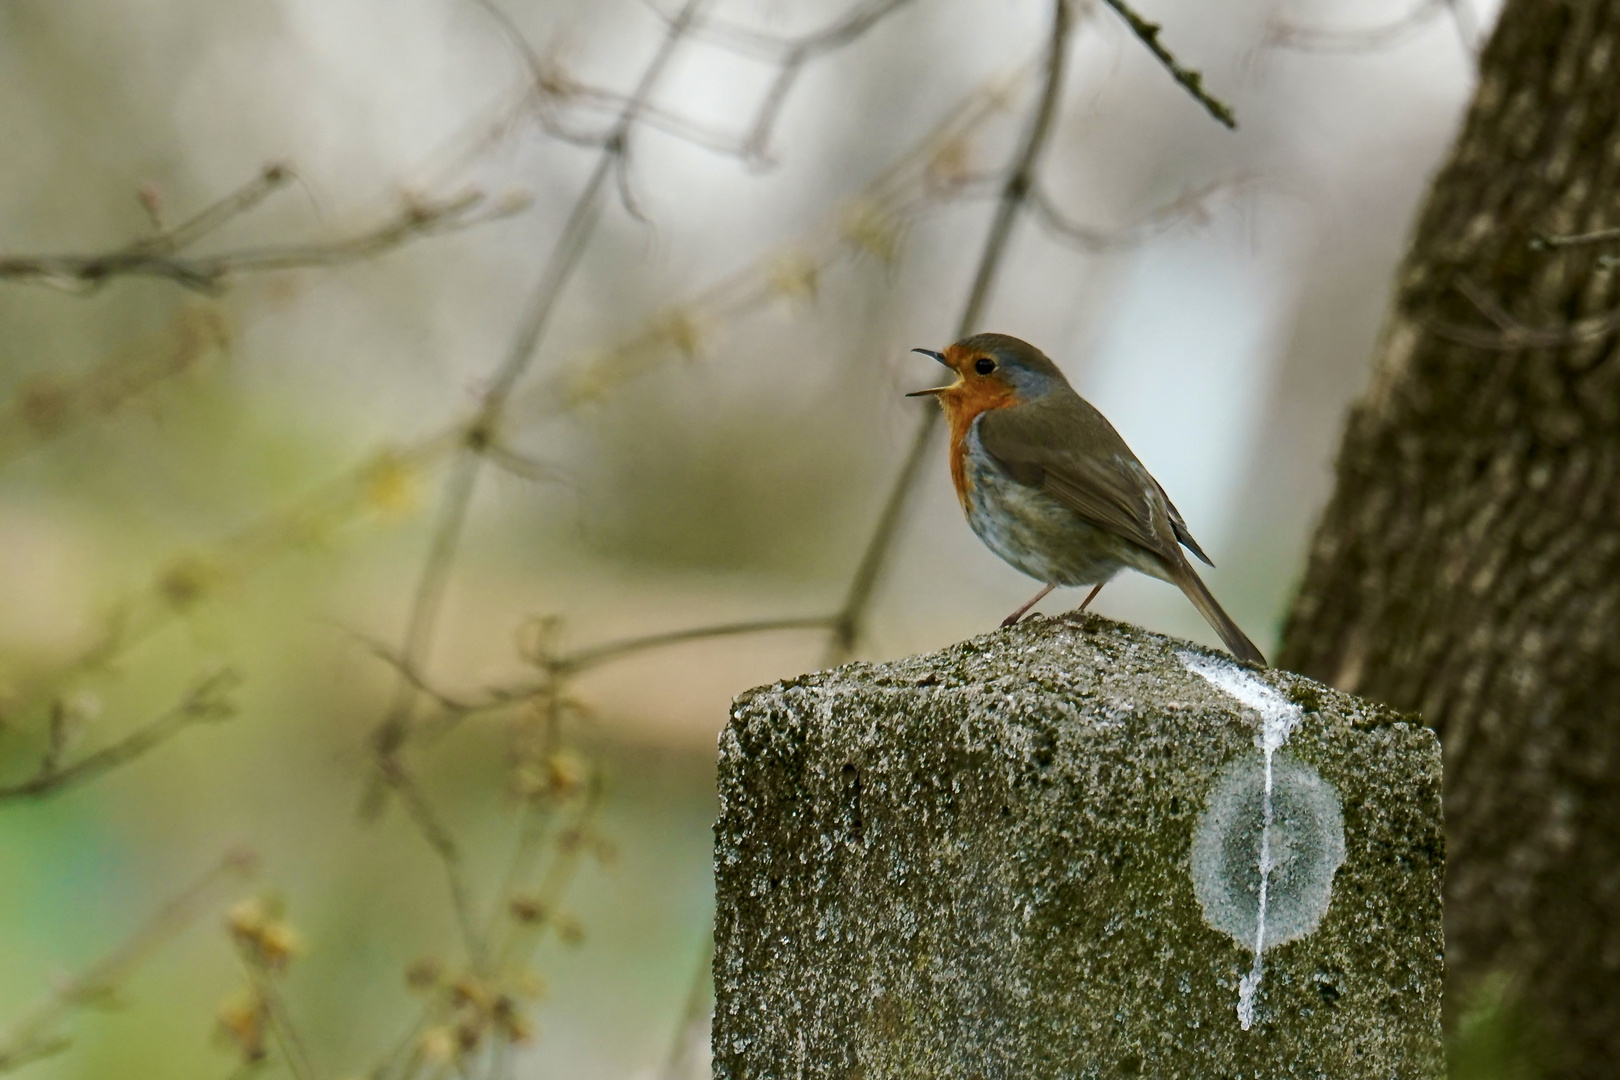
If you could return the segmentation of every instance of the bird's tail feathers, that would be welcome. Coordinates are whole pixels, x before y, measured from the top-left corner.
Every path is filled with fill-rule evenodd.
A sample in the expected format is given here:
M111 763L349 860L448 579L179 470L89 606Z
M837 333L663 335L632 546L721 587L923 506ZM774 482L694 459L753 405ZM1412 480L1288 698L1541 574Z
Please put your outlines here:
M1265 657L1221 607L1189 563L1183 557L1172 569L1174 581L1206 620L1217 632L1230 652L1238 659L1264 667L1268 666Z

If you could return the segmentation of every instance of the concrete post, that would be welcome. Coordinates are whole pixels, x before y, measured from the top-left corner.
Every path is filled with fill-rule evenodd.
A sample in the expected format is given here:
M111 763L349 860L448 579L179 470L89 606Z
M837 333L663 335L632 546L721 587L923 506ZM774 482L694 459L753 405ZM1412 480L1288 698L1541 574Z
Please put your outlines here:
M1439 743L1418 721L1284 672L1247 670L1221 654L1098 618L1033 622L895 664L856 664L755 690L739 698L720 746L713 1075L728 1080L795 1078L1298 1078L1436 1080L1444 1074L1440 1031L1442 834Z

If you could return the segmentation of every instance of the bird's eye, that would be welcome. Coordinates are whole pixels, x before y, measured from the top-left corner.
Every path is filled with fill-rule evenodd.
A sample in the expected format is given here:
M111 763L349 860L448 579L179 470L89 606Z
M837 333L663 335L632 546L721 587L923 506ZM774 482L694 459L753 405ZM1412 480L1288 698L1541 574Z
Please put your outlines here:
M974 362L974 369L980 376L986 376L992 373L996 367L995 361L987 357L982 357Z

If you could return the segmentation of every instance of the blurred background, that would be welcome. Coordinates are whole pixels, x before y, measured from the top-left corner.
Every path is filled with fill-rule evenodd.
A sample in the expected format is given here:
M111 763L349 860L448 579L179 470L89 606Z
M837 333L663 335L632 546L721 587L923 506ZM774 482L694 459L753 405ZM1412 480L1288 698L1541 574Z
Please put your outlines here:
M453 441L504 360L548 256L601 153L545 130L603 131L659 46L672 0L507 0L510 25L470 0L0 0L0 256L110 252L181 221L280 165L295 177L197 242L195 254L341 243L480 192L484 203L340 264L234 275L214 294L161 278L0 283L0 757L7 785L120 742L222 668L239 675L229 720L192 726L92 782L0 799L0 1066L73 1042L27 1067L34 1076L220 1076L250 1069L260 1001L280 1002L317 1076L386 1075L396 1046L432 1067L450 1060L431 1038L470 1007L453 974L469 963L443 863L397 798L372 818L359 812L376 773L371 734L400 698L399 649L455 460ZM508 466L482 469L417 680L459 702L535 678L536 638L564 652L638 635L836 610L924 408L903 392L937 383L937 366L907 350L948 344L972 279L1003 167L1029 112L1051 9L1039 0L913 0L802 65L760 154L716 152L748 135L773 89L785 40L837 23L849 9L794 0L714 0L674 53L500 430ZM1268 652L1302 564L1348 404L1361 387L1409 220L1466 104L1491 3L1157 1L1166 44L1238 113L1236 133L1214 124L1105 8L1078 8L1063 106L1040 172L1053 205L1097 233L1085 244L1022 217L982 325L1037 343L1121 430L1219 566L1205 580ZM736 692L824 664L829 636L813 628L681 643L585 669L550 697L431 726L443 703L421 694L410 768L455 846L456 873L479 911L499 912L509 860L538 796L514 774L541 705L563 719L538 795L559 824L533 866L556 890L522 995L518 1075L655 1076L671 1054L708 939L714 741ZM871 659L924 651L991 629L1035 587L984 549L960 519L940 445L928 458L856 652ZM1171 586L1127 575L1101 593L1099 612L1215 645L1211 631ZM258 863L150 931L141 928L226 854L248 848ZM529 95L530 61L548 72L547 94Z

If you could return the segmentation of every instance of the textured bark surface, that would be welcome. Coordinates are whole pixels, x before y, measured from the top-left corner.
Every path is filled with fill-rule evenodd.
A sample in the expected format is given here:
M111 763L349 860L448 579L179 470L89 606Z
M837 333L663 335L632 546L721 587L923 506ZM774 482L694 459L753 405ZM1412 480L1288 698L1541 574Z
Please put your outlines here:
M720 744L713 1070L719 1080L1229 1078L1280 1080L1440 1080L1441 888L1443 861L1438 740L1414 719L1280 671L1247 672L1222 654L1090 616L1033 621L926 656L821 672L741 695Z
M1620 1060L1620 359L1611 314L1620 304L1620 272L1603 264L1620 243L1546 249L1536 239L1620 226L1620 0L1508 0L1482 62L1477 94L1450 159L1436 178L1404 265L1367 396L1354 408L1338 462L1336 490L1321 524L1278 662L1347 691L1420 713L1441 734L1446 765L1448 1006L1489 971L1513 974L1522 1000L1546 1032L1557 1076L1612 1077Z

